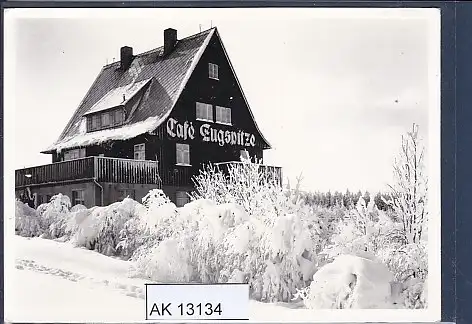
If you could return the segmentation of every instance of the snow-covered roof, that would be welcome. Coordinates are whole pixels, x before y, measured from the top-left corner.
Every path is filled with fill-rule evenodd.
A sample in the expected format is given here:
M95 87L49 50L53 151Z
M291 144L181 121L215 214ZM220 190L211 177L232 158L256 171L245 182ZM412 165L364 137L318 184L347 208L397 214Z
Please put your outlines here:
M60 152L61 150L74 147L87 146L93 144L98 144L110 140L123 140L135 137L139 135L153 130L158 127L162 121L157 117L150 117L144 121L139 122L122 126L123 127L107 129L88 133L84 132L54 144L54 149ZM83 119L81 123L85 124L85 119Z
M139 82L129 84L125 86L119 87L111 90L104 96L85 113L84 116L90 114L120 106L126 105L127 102L136 95L136 93L144 87L151 79L146 79Z
M58 150L99 143L107 140L128 139L144 133L154 131L170 114L201 56L206 48L216 29L216 27L197 34L178 40L172 52L167 55L163 56L163 46L135 56L127 70L121 69L119 61L104 66L56 142L45 149L42 153L49 153ZM125 101L129 100L150 81L150 83L139 103L139 107L134 109L132 114L123 126L116 128L86 133L84 116L91 113L110 108L114 105L121 105L123 98L122 90L126 89ZM126 97L127 93L131 97Z
M213 35L219 36L216 27L177 41L174 50L167 55L163 55L164 46L135 56L126 71L122 69L119 61L104 66L72 117L55 143L46 148L42 153L50 153L59 150L101 143L108 140L123 140L135 137L141 134L154 131L170 114L186 85L196 66L208 45ZM142 96L132 108L131 112L124 125L113 129L108 129L86 133L86 122L84 116L127 104L138 93ZM271 147L255 124L261 136L269 148ZM238 80L238 85L242 94L242 90ZM243 93L243 99L247 102Z

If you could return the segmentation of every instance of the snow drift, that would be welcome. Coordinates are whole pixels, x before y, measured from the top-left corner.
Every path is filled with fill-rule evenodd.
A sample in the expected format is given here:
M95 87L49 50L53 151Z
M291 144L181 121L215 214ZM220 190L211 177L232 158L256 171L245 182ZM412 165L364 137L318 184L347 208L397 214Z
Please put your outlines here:
M349 255L342 255L337 257L334 261L320 268L313 277L313 281L310 286L309 293L305 301L308 308L318 309L375 308L393 308L391 285L393 278L392 274L385 265L365 258Z

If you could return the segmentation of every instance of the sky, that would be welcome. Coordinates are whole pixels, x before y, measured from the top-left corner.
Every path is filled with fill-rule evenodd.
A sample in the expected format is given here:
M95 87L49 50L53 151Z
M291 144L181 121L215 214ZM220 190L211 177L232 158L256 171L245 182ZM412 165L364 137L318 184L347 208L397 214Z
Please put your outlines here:
M14 168L51 163L51 156L39 153L56 140L103 66L119 59L119 48L127 44L139 53L161 46L163 42L163 30L170 27L177 29L179 39L213 26L217 27L258 125L274 149L264 152L264 163L283 167L283 174L293 182L296 176L303 175L302 186L305 190L322 191L368 190L372 192L386 189L388 183L392 183L392 162L401 145L401 136L411 129L413 123L418 124L424 145L429 148L431 135L439 136L436 125L431 126L431 112L438 107L434 100L438 95L433 81L440 76L431 72L439 62L432 55L438 34L430 11L407 10L274 9L167 9L55 10L29 10L20 17L20 11L6 13L6 62L13 73L5 73L5 82L12 85L6 93L5 109L12 110L14 131L8 141L14 141Z

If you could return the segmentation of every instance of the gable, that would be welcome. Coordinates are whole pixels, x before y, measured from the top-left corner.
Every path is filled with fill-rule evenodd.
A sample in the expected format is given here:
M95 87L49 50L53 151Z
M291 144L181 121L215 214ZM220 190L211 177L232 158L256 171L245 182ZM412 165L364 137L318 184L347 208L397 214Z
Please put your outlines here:
M225 50L217 31L212 37L205 51L202 55L185 89L170 116L175 120L181 123L192 122L196 133L195 138L202 140L201 129L202 125L209 127L215 131L220 131L234 133L242 132L256 137L256 146L261 149L269 149L270 145L264 137L257 124L230 60ZM197 102L202 104L211 106L213 117L217 117L219 110L231 110L231 125L216 121L216 119L212 121L197 119L196 112L196 108ZM210 77L210 64L216 64L218 67L218 80L214 79ZM164 129L159 132L165 135L167 126L167 122L160 127Z

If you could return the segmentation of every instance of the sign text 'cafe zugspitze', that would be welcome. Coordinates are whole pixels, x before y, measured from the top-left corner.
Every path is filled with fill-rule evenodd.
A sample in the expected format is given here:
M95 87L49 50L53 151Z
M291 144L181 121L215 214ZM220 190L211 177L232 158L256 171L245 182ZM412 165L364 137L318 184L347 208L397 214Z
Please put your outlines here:
M228 145L251 146L255 147L255 135L240 130L236 131L232 131L213 128L210 124L202 124L199 130L199 134L204 142L213 142L217 143L221 146ZM192 122L186 121L182 124L173 118L169 118L167 122L167 134L173 138L177 137L183 140L191 139L191 140L195 139L196 133Z

